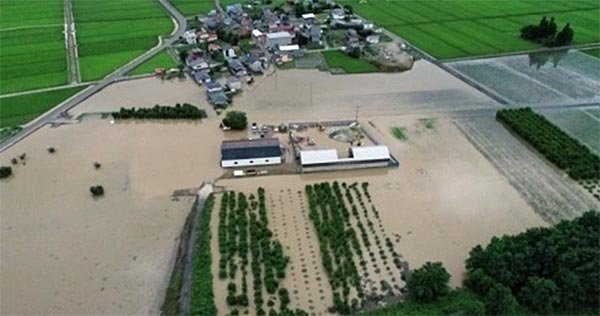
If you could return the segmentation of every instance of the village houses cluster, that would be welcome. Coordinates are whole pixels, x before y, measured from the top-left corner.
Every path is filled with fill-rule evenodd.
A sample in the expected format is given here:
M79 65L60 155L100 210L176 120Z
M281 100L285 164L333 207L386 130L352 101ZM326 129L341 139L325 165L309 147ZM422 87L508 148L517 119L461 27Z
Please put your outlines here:
M292 1L284 6L273 6L257 0L245 5L234 3L210 12L206 16L197 16L195 28L186 31L181 39L180 57L197 83L205 86L208 100L216 108L224 108L230 103L233 95L241 90L244 84L252 84L254 75L262 74L274 65L286 63L303 56L306 48L311 49L330 48L323 35L330 28L341 28L346 30L344 44L350 49L358 49L361 40L357 30L373 29L373 25L355 17L347 8L335 5L329 0L308 0L298 3Z

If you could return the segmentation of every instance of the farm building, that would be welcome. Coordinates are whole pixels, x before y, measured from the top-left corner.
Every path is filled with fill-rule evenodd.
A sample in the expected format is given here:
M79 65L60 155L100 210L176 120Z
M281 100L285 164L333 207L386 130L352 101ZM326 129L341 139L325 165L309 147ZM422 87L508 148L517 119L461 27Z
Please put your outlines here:
M387 146L379 145L375 146L349 147L349 158L339 158L337 150L333 149L307 150L300 151L300 163L304 172L317 171L361 168L378 167L384 167L388 165L392 159Z
M282 153L279 140L276 138L266 138L262 139L239 140L231 141L223 141L221 147L221 166L225 168L230 167L237 167L254 166L279 164L283 161L281 160Z

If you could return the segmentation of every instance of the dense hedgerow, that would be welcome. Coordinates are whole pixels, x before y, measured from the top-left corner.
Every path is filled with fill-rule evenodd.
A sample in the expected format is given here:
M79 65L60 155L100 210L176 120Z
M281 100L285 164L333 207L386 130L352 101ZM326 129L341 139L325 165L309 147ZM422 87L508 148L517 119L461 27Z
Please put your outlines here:
M112 115L115 119L197 119L197 120L208 117L205 111L187 103L181 104L178 103L174 106L166 106L156 105L150 108L122 108L117 112L113 112Z
M570 177L576 180L585 179L598 179L600 176L600 158L592 152L588 148L553 124L543 116L534 112L531 108L523 108L519 109L505 109L498 111L496 117L507 126L534 147L545 157L559 168L564 170L568 173Z
M210 220L212 211L214 204L214 197L210 196L205 202L204 207L200 215L200 220L197 226L197 239L194 246L193 271L191 290L191 298L189 311L191 315L217 315L217 310L214 301L214 295L212 282L211 261L212 261L211 254L210 239L211 241Z

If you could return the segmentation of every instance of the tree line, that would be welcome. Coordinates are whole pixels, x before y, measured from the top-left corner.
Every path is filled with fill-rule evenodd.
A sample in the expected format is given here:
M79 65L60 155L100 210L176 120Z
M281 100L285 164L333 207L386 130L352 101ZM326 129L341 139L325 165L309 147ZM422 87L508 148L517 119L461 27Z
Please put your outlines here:
M505 315L528 314L596 314L600 312L600 259L600 214L596 211L588 211L578 218L563 221L552 227L542 228L533 228L519 234L511 236L494 237L486 247L479 245L472 249L466 262L466 275L462 288L451 290L448 284L451 277L441 263L427 263L420 268L413 271L407 282L408 298L405 302L395 304L385 308L367 312L366 315L398 315L407 314L422 315Z
M188 103L180 104L178 103L174 106L166 106L156 105L150 108L138 108L134 107L130 108L123 108L122 106L118 112L113 112L112 115L115 119L193 119L197 120L208 117L205 111L194 106Z
M211 241L210 222L211 215L214 204L214 196L211 195L205 202L201 212L199 222L196 230L198 235L194 248L194 255L192 261L192 274L189 315L204 315L208 316L217 314L217 309L214 302L214 295L212 283L211 261L212 261L210 242Z
M549 21L545 15L540 21L538 25L533 24L527 25L521 28L521 37L524 39L536 42L548 47L563 46L568 45L572 42L574 35L574 31L568 22L559 32L553 16Z
M539 151L544 156L559 168L566 171L573 180L590 179L596 179L600 178L600 158L587 147L583 145L578 141L567 134L543 116L534 112L531 108L521 108L519 109L504 109L497 112L496 118L502 122Z

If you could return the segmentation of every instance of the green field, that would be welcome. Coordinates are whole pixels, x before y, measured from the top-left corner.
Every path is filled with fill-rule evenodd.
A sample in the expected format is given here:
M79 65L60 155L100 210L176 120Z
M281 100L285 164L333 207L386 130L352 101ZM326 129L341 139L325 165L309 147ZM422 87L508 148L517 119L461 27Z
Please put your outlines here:
M66 84L68 80L67 63L65 45L65 39L63 33L63 0L38 0L34 2L17 0L1 0L0 5L0 94Z
M160 68L173 68L177 66L177 64L169 54L166 50L161 52L152 58L136 68L129 75L138 75L152 73L155 69Z
M192 16L200 14L205 14L214 9L214 0L171 0L171 3L177 7L185 16Z
M0 128L20 125L26 123L55 106L85 88L85 86L62 89L18 96L3 98L0 99Z
M79 61L82 80L87 81L101 79L115 70L158 44L158 35L168 35L174 28L173 23L158 1L144 0L130 0L126 1L116 0L91 1L81 0L74 0L73 8L77 34Z
M592 56L597 57L595 58L600 58L600 48L595 48L593 49L589 49L583 50L581 51Z
M356 13L397 34L436 58L445 59L513 52L538 48L539 45L519 38L520 28L527 24L537 24L543 15L555 17L560 29L569 21L575 32L574 44L582 44L600 42L600 2L596 0L577 0L573 1L553 0L540 1L536 0L457 0L451 1L435 0L341 0L338 3L351 5Z
M330 69L340 69L349 74L358 73L365 73L376 72L378 71L377 67L376 67L367 61L361 59L357 59L349 56L345 53L337 50L335 51L324 51L323 55L327 64Z

